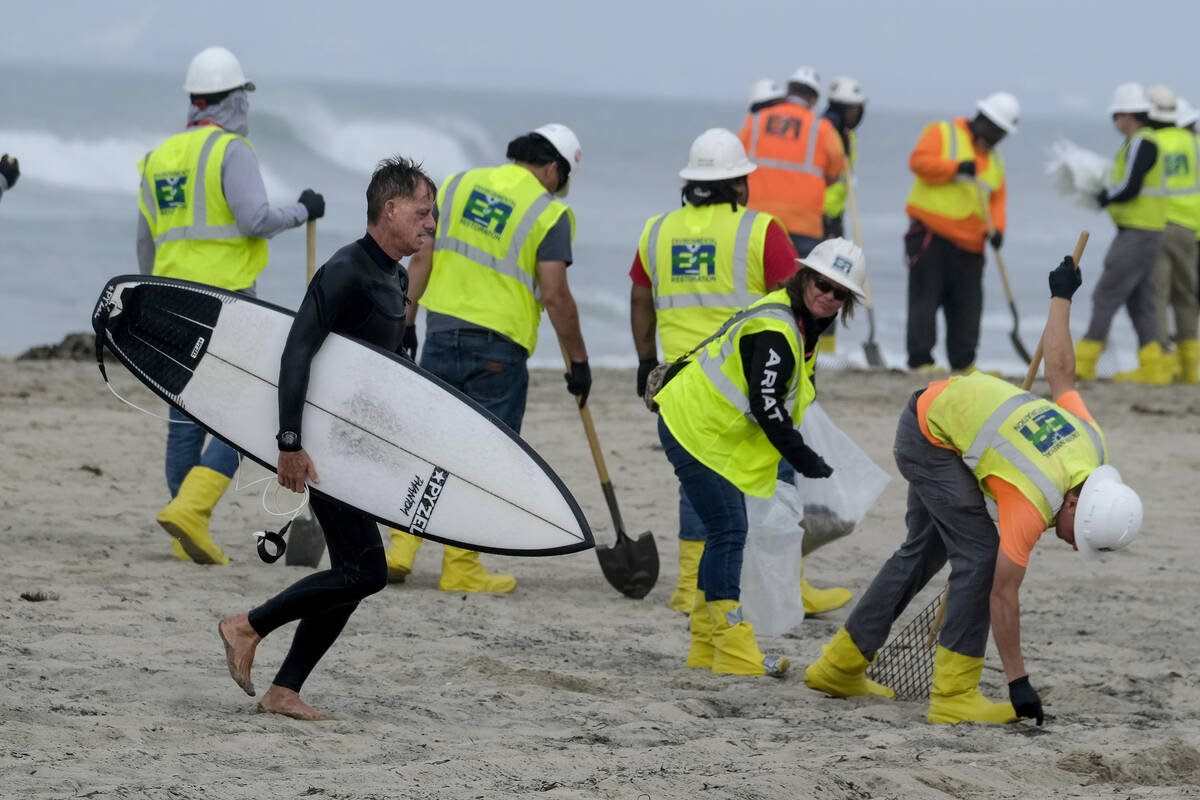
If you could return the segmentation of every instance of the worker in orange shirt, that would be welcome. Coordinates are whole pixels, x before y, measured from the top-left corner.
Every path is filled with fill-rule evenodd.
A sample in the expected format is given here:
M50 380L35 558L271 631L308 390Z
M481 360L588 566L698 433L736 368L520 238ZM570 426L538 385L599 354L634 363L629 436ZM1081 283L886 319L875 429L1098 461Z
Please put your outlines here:
M820 78L812 67L800 67L789 77L786 100L750 114L739 135L750 159L760 166L749 177L749 209L774 215L784 224L800 257L804 259L822 238L826 186L837 181L845 169L845 158L840 137L829 121L816 116L812 109L819 97Z
M932 354L937 339L936 314L941 306L946 322L946 349L951 370L965 372L973 370L983 304L982 279L987 231L975 183L979 183L988 197L995 233L990 241L997 250L1002 246L1005 223L1006 187L1003 160L995 148L1002 139L1016 130L1019 113L1018 101L1010 94L998 91L977 103L978 114L971 120L962 117L928 124L910 157L909 166L916 177L905 208L912 222L905 236L905 256L909 267L907 337L908 365L912 370L936 371Z

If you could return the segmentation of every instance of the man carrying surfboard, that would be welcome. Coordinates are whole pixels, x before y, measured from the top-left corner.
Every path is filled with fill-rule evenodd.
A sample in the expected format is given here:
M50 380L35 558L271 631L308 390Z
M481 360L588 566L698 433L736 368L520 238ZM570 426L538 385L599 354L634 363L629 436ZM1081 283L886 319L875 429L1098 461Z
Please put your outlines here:
M417 300L427 308L426 343L419 364L483 406L516 432L521 429L528 385L527 359L535 349L542 308L546 308L559 340L572 363L566 386L583 407L591 385L586 347L580 329L577 308L566 278L575 226L573 211L557 198L565 198L582 156L579 140L567 126L551 123L511 140L505 154L513 163L449 176L442 185L436 245L431 242L410 260L409 346L416 357L415 323ZM517 586L514 576L488 573L474 551L445 546L439 590L508 593ZM389 580L403 581L410 571L422 538L393 529L387 555Z
M365 237L338 250L313 278L291 328L281 358L279 382L278 482L293 491L304 492L306 480L319 485L318 470L304 449L300 434L311 361L329 333L340 333L399 354L404 348L407 273L397 262L433 241L436 186L414 162L397 156L380 162L367 189L367 229ZM258 710L311 721L329 718L300 699L300 688L322 655L330 648L359 602L387 584L387 567L376 521L368 515L315 494L309 503L323 531L330 556L330 569L311 574L247 613L227 617L218 624L232 678L247 694L254 696L251 669L257 644L268 634L288 622L300 620L291 647L272 684L258 704Z
M224 47L210 47L192 58L183 87L190 97L186 130L170 137L138 163L141 176L136 250L141 273L195 281L254 296L255 280L268 261L268 238L324 214L324 198L310 189L303 190L297 203L277 208L270 207L254 150L248 139L248 92L255 91L235 56ZM166 446L166 478L172 501L157 515L157 521L173 539L173 552L178 558L205 564L226 564L229 559L210 537L209 521L214 508L228 486L240 460L235 449L213 437L205 448L205 431L172 406Z

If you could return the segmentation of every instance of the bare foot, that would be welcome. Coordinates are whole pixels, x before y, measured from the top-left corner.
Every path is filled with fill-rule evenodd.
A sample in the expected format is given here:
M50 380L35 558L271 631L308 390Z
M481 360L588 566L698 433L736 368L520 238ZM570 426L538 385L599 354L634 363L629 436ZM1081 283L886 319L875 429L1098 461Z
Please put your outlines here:
M257 709L258 713L270 713L279 714L300 720L311 721L330 720L331 716L318 711L300 699L299 694L293 690L285 688L272 684L258 704Z
M249 696L255 696L255 691L251 678L251 670L257 645L261 639L248 622L248 614L243 613L224 618L219 623L218 630L224 646L229 672L236 684Z

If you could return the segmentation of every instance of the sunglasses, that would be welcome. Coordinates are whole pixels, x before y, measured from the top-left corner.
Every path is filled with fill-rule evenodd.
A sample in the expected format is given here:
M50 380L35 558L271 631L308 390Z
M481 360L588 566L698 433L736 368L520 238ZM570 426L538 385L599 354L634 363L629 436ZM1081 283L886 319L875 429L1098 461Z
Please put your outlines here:
M844 302L848 300L851 294L849 290L838 286L821 277L816 277L813 281L814 285L821 293L832 294L835 299L840 302Z

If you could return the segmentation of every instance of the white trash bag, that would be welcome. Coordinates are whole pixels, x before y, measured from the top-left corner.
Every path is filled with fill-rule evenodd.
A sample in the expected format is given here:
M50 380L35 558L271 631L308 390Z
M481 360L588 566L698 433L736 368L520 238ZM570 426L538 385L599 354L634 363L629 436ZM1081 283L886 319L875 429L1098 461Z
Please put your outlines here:
M803 501L804 555L808 554L822 546L850 534L878 499L890 478L854 441L837 427L817 402L813 402L806 411L799 429L805 443L823 458L834 470L830 478L810 479L796 473L795 484Z
M780 636L800 624L805 619L801 590L803 531L800 525L802 510L799 494L795 486L779 481L775 493L771 498L745 497L749 531L743 555L740 601L745 617L761 636Z
M1056 192L1077 205L1092 210L1100 209L1095 195L1111 181L1112 161L1061 136L1049 148L1049 159L1046 165L1046 171Z

